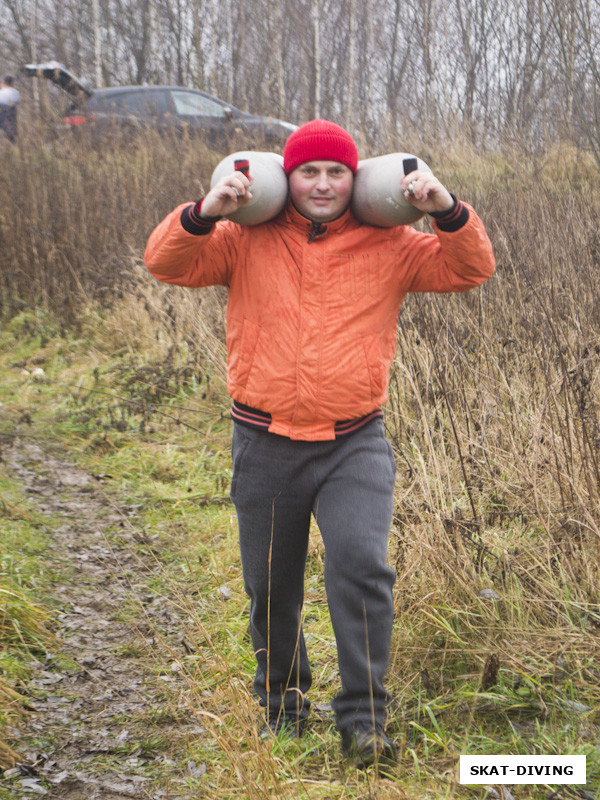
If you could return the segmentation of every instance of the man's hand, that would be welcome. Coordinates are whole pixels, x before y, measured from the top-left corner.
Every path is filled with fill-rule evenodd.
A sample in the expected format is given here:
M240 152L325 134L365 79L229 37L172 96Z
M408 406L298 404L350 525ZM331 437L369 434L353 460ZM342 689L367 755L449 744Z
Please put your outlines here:
M217 217L226 216L249 202L252 197L250 190L252 179L251 175L247 176L240 171L236 171L219 180L202 201L200 217Z
M416 170L401 178L401 184L405 199L419 210L427 213L448 211L454 206L454 200L448 191L432 173Z

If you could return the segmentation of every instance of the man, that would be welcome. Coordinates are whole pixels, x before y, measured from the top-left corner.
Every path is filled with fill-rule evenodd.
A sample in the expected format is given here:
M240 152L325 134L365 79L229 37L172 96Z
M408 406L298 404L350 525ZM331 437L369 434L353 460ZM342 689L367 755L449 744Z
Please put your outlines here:
M17 130L17 108L20 98L20 93L13 86L14 81L12 76L5 76L0 82L0 129L12 143L16 140Z
M250 199L252 178L237 171L220 180L200 202L178 206L151 234L145 256L148 269L160 281L193 287L217 284L227 286L228 389L233 399L233 472L231 496L237 511L244 584L251 601L251 632L257 663L254 687L266 712L266 732L301 734L309 711L310 670L301 625L305 566L311 513L316 519L325 547L325 585L337 645L341 692L332 702L344 752L363 765L395 758L395 748L384 732L387 695L384 685L392 628L394 571L385 563L392 515L395 467L391 446L384 437L381 407L387 398L388 373L395 351L397 314L406 292L460 292L481 284L494 272L493 250L476 212L453 197L434 175L418 170L400 180L408 201L434 217L436 234L425 234L407 226L383 229L360 224L348 210L359 153L349 133L327 120L313 120L292 133L283 149L284 168L289 180L289 200L284 210L271 222L246 228L222 218Z

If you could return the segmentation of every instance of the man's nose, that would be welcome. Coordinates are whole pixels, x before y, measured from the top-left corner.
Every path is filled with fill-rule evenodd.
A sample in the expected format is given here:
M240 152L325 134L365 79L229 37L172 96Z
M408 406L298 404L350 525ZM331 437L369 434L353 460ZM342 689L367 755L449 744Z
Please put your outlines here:
M319 190L323 191L327 191L329 188L329 183L328 176L326 172L321 172L318 176L316 185Z

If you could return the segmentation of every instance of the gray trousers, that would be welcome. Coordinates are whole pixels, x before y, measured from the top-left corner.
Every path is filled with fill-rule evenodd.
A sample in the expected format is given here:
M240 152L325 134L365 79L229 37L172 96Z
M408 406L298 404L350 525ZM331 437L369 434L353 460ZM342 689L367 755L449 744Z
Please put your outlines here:
M386 563L388 538L392 515L395 466L391 447L384 435L381 419L375 419L354 433L333 441L319 442L296 441L234 423L232 497L237 512L244 584L251 601L250 629L257 662L254 687L268 713L307 717L310 705L306 695L311 684L311 672L302 631L301 614L311 514L315 516L323 541L325 552L325 585L337 650L342 692L332 701L339 730L361 726L383 727L388 696L383 684L389 657L393 612L392 589L396 574Z

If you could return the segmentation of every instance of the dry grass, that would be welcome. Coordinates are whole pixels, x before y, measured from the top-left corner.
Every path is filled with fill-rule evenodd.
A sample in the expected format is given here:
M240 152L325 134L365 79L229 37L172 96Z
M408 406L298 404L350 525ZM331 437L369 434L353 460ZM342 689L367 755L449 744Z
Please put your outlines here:
M597 736L600 674L600 380L600 189L587 155L563 150L527 157L515 146L500 154L481 154L457 144L451 151L423 153L454 191L477 208L491 234L498 262L497 275L479 290L459 297L414 296L407 300L401 316L386 422L398 462L396 513L391 552L398 571L396 594L397 618L389 682L399 703L391 722L402 733L405 756L440 768L466 745L481 753L492 744L530 751L584 747ZM224 376L223 297L219 292L192 292L153 284L139 261L151 227L175 204L200 194L219 156L153 139L123 150L84 151L65 147L18 153L0 166L0 236L0 302L5 315L40 301L85 332L95 329L103 346L164 359L182 353L208 368L221 383ZM246 787L272 786L274 797L285 791L276 759L263 764L256 749L236 750L235 724L224 724L217 713L215 736ZM223 702L245 716L252 702L231 690ZM236 686L225 661L214 664L222 686ZM517 737L515 724L538 728ZM588 709L578 718L573 703ZM204 684L193 676L191 690Z
M15 719L20 717L22 713L22 698L4 679L0 678L0 707L5 720ZM0 740L0 769L8 769L14 765L18 759L17 753L4 742Z
M18 587L0 583L0 655L22 652L25 656L47 649L53 638L50 629L48 612L33 603L28 595ZM24 713L23 696L12 687L11 682L0 674L0 732L7 723L18 724ZM18 756L7 744L0 739L0 770L13 766Z

